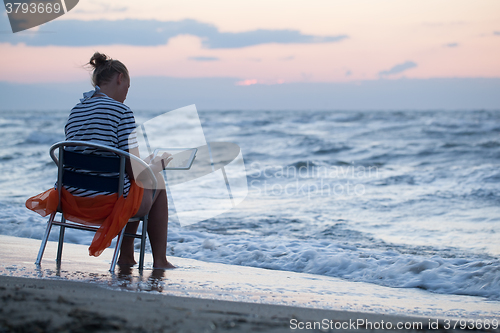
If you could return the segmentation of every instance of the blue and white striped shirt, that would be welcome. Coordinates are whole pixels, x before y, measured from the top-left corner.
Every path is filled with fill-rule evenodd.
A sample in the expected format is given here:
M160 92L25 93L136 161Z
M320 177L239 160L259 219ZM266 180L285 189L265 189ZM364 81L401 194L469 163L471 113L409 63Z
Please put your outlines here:
M105 95L84 99L72 109L65 127L66 140L77 141L89 141L127 151L138 146L134 130L136 127L135 119L133 113L129 107ZM71 187L65 188L75 196L91 196L112 194L114 193L92 191ZM105 153L94 149L81 147L67 147L75 151L104 155ZM127 174L125 178L124 197L128 194L130 187L130 181Z

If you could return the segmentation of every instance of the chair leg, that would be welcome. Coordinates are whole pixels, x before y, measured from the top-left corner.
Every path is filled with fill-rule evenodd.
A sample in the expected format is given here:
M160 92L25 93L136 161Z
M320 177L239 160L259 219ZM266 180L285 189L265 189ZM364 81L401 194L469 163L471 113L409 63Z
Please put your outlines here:
M37 258L35 263L36 265L40 265L46 246L51 229L53 220L54 220L56 213L57 212L55 212L51 214L49 218L44 236L42 239L42 241Z
M63 248L64 236L65 232L65 228L64 226L60 226L60 230L59 237L57 254L56 261L57 264L61 264L62 252ZM67 222L66 221L63 215L61 218L61 222L63 223Z
M140 255L139 262L139 271L143 271L144 261L145 252L146 238L148 221L148 215L145 215L143 219L143 223L141 239Z
M118 236L115 249L112 260L110 268L110 272L113 273L115 269L119 253L123 239L126 227L124 227Z

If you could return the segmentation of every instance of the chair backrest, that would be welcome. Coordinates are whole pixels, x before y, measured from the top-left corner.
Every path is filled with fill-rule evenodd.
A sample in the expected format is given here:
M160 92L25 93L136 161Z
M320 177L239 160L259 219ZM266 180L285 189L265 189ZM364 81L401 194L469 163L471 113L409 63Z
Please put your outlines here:
M139 158L122 150L86 141L65 141L54 144L50 149L50 154L55 163L58 165L58 180L57 184L59 193L63 185L75 187L90 190L108 192L116 192L120 197L123 193L125 174L125 167L126 159L134 159L134 162L141 164L143 168L149 170L149 175L156 187L156 178L147 164ZM64 149L67 147L77 147L90 148L100 152L113 153L109 155L101 155L78 152ZM71 169L82 170L86 172L78 172ZM59 157L54 153L57 149L59 153ZM102 175L100 174L111 174L113 175Z
M59 154L59 159L62 155L63 172L62 177L62 185L70 186L84 189L97 191L123 193L124 175L124 168L121 167L121 163L125 163L125 156L104 156L80 152L76 152L62 149ZM85 170L85 172L77 172L70 169ZM112 173L105 176L99 173Z

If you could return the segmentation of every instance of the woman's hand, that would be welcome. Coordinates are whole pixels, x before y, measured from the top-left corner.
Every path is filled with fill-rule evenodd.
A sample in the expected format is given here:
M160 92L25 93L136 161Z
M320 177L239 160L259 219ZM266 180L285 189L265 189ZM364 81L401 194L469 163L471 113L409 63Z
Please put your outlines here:
M165 169L169 163L173 158L171 154L164 152L161 156L159 155L155 156L149 163L150 168L154 171L152 172L158 173Z

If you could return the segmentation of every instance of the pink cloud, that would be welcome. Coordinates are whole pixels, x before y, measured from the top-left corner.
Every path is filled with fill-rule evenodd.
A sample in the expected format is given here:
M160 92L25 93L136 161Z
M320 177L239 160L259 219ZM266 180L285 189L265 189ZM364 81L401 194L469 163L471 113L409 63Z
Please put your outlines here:
M242 80L235 83L235 85L242 86L246 86L258 84L270 85L281 84L285 83L285 79L269 80L247 79L244 79L246 80Z
M258 83L258 80L254 79L248 79L240 81L239 81L235 83L235 85L242 86L246 86L253 85Z

